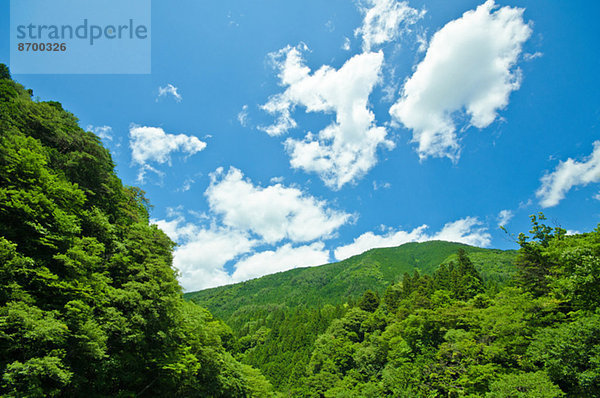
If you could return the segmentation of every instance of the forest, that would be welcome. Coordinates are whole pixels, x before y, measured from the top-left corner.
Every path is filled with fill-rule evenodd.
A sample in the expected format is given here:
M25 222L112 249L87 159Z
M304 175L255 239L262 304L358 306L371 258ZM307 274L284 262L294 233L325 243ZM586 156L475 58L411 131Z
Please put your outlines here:
M116 174L114 161L97 136L80 128L77 119L57 102L34 100L32 92L11 79L8 68L0 64L0 395L8 397L527 397L600 397L600 229L570 236L562 227L549 224L542 213L531 215L531 230L513 237L519 249L515 251L488 250L447 242L430 242L370 251L339 263L285 272L233 285L184 295L171 262L174 243L149 220L150 203L139 188L124 185Z

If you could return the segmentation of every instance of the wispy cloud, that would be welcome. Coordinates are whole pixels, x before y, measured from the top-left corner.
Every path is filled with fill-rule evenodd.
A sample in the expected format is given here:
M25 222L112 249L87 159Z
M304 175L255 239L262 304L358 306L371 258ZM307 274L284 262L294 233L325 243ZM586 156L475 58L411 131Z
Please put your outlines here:
M249 105L243 105L242 110L238 113L237 117L239 122L242 127L247 127L249 121L248 106Z
M86 130L90 131L97 135L101 140L108 141L112 141L113 137L112 132L113 132L112 127L104 125L105 126L97 126L87 125Z
M346 51L350 51L351 47L351 42L349 38L345 36L344 41L341 47L341 48Z
M498 222L498 226L502 227L507 225L510 220L514 217L514 215L513 211L504 209L500 211L497 217Z
M171 84L167 84L166 86L158 88L158 95L156 100L158 101L159 98L168 96L172 96L175 100L175 101L180 102L182 101L182 97L178 92L178 88Z
M383 189L387 189L391 188L391 183L387 182L383 182L373 181L373 189L376 190Z
M536 195L540 200L540 204L544 207L552 207L557 205L561 200L565 198L567 192L572 188L576 186L584 186L590 183L600 182L600 140L593 143L594 148L591 154L581 162L569 158L563 162L561 161L554 171L545 175L541 180L541 187L537 190Z

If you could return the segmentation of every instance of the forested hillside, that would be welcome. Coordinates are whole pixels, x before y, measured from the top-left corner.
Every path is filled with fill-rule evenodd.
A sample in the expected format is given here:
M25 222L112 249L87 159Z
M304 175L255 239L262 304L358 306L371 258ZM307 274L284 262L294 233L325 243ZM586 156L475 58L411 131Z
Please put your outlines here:
M335 305L358 298L368 289L381 293L392 283L399 281L405 273L412 273L416 271L426 274L432 274L439 265L453 260L459 247L466 250L486 281L493 284L510 278L515 269L513 262L517 252L485 249L444 241L433 241L421 243L408 243L398 247L374 249L339 262L316 267L295 269L236 284L195 292L186 293L185 297L208 308L216 316L227 319L235 312L247 305L274 304L284 304L290 306L304 305L309 306L329 304Z
M336 305L313 302L309 305L298 304L294 295L289 302L274 285L267 291L265 281L276 282L289 289L289 281L303 272L322 272L319 268L293 271L207 292L212 298L215 292L247 291L259 287L283 301L266 303L264 299L250 300L225 318L234 331L236 358L261 369L274 385L287 396L306 397L600 397L600 228L587 234L568 236L563 228L546 226L542 214L532 217L532 228L528 235L520 234L516 239L521 249L516 253L510 253L514 266L500 269L493 256L508 255L502 252L488 252L489 269L484 259L477 267L473 259L486 252L458 245L454 257L423 267L423 272L406 273L382 292L377 284L357 298ZM415 257L425 265L435 251L426 251L423 257ZM345 262L352 263L376 252L372 251ZM494 277L483 277L491 270Z
M7 67L0 64L0 395L10 397L84 396L89 397L200 397L271 396L271 387L258 371L236 361L228 351L232 343L232 334L229 328L200 307L184 301L171 264L173 243L162 231L148 224L148 202L139 188L124 186L116 175L111 157L96 136L79 128L77 119L55 102L31 101L32 92L11 80Z
M518 271L512 282L497 292L488 290L465 252L459 252L457 262L449 266L442 266L432 275L405 277L402 282L391 286L380 301L374 293L367 293L355 308L349 309L343 317L332 322L327 331L318 337L301 381L292 390L295 396L310 397L377 397L381 396L408 397L518 397L600 397L600 228L590 233L566 237L564 229L548 227L540 222L544 218L532 216L533 226L530 237L522 234L518 238L521 249L516 262Z
M515 271L514 261L517 252L485 249L450 242L433 241L421 243L408 243L398 247L374 249L340 262L321 266L291 270L232 285L184 294L185 297L207 308L231 327L237 340L238 359L259 368L278 389L286 391L299 383L300 378L309 362L316 338L326 331L332 321L343 316L361 297L368 289L382 296L391 284L416 274L431 274L442 264L448 264L456 260L458 250L462 249L468 253L483 277L485 285L491 290L497 289L498 284L509 280Z

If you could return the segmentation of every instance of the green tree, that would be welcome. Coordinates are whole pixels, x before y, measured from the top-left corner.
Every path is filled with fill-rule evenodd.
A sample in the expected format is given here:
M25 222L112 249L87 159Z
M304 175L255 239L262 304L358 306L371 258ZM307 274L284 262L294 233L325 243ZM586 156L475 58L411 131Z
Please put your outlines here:
M379 306L380 302L379 296L371 290L367 290L363 295L358 305L363 311L372 312L376 311Z
M485 395L486 398L557 398L565 395L558 386L552 383L546 374L542 371L527 373L512 373L503 376L491 384L490 392Z

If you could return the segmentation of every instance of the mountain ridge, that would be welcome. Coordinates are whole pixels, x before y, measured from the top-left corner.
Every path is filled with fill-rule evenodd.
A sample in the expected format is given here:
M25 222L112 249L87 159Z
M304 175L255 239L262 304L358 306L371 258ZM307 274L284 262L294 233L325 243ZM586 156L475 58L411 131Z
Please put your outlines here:
M206 307L217 317L226 319L241 307L248 305L283 304L290 306L318 306L326 304L337 304L357 298L369 289L382 293L391 284L399 281L406 272L411 273L417 271L422 274L432 274L439 265L453 260L459 247L466 250L485 280L491 283L507 279L511 276L514 270L513 261L516 254L515 250L486 249L460 243L435 240L424 242L411 242L395 247L375 248L341 261L310 267L296 268L234 284L185 293L183 297Z

